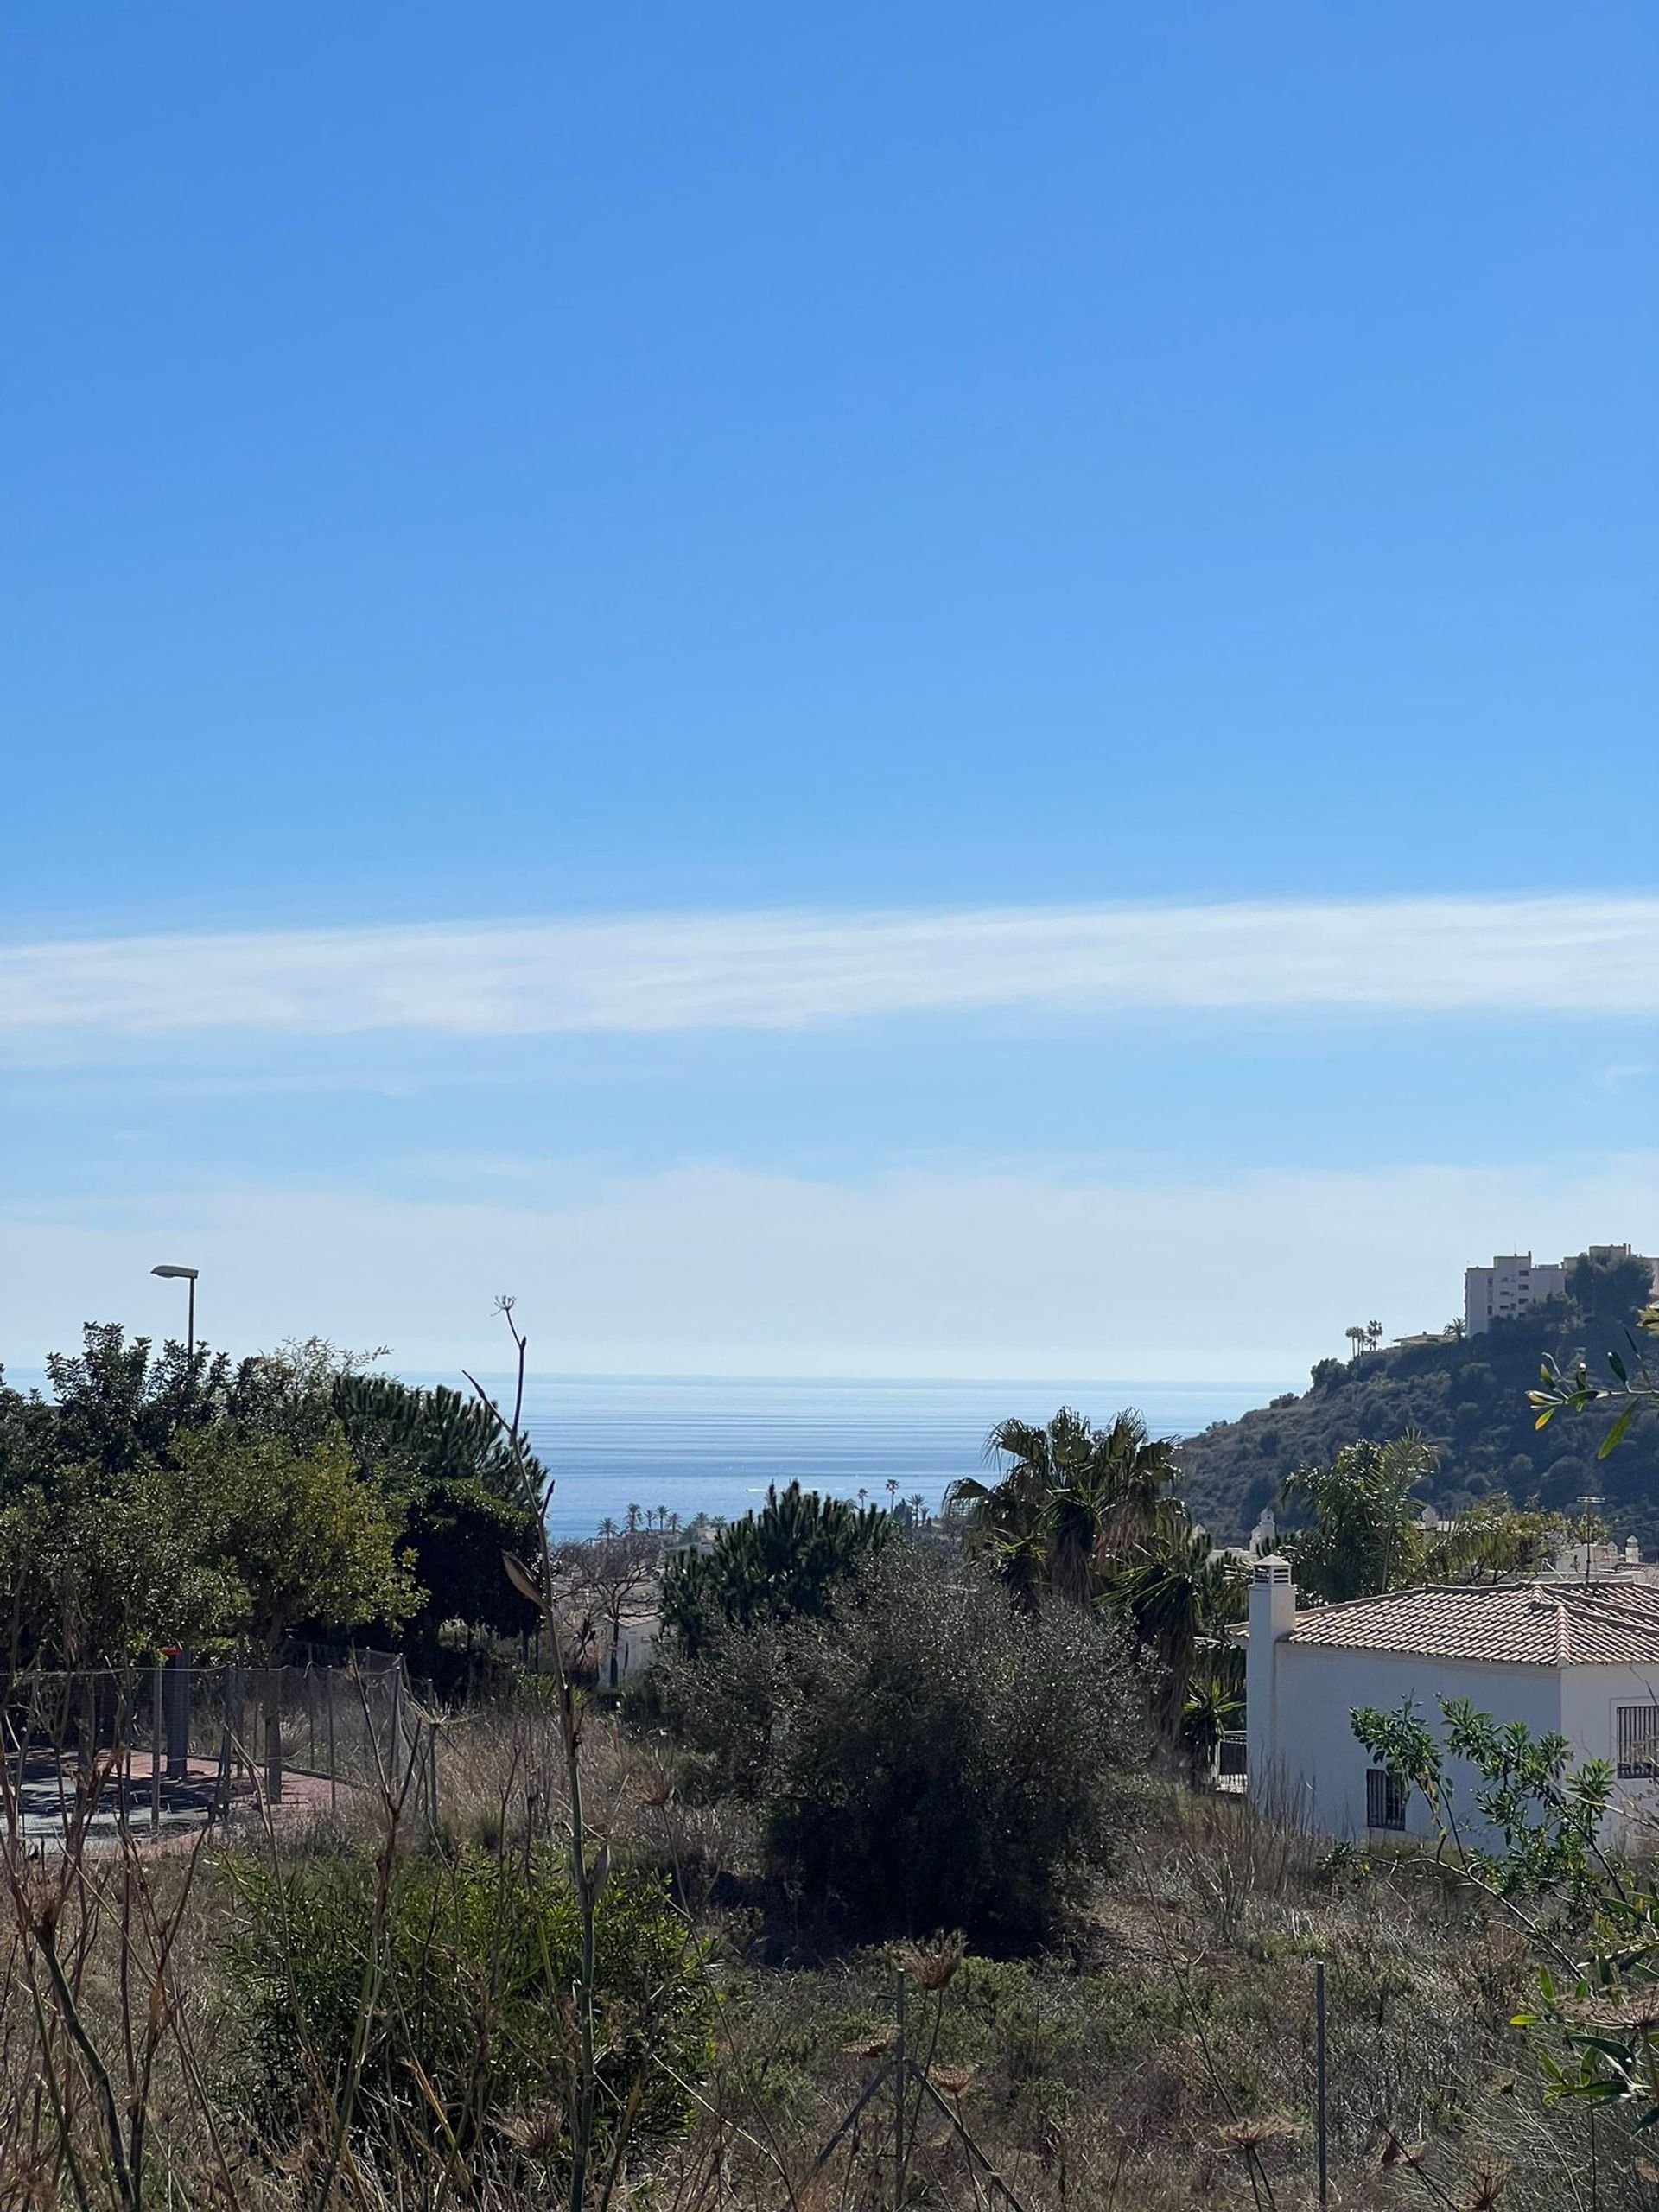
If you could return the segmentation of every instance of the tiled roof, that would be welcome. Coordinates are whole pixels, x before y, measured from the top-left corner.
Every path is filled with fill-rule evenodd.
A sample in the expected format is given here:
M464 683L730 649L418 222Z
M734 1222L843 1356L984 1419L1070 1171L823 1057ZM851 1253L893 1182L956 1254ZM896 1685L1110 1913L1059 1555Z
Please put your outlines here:
M1600 1581L1587 1584L1564 1580L1480 1586L1432 1586L1299 1611L1289 1640L1300 1644L1413 1654L1433 1657L1526 1664L1608 1663L1659 1666L1659 1583Z

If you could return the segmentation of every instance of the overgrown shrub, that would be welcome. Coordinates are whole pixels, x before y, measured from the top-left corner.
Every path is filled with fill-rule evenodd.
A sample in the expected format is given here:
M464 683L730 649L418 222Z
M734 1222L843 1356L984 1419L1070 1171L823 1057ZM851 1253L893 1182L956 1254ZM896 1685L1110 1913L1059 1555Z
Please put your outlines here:
M1129 1823L1147 1753L1144 1696L1119 1643L1090 1617L1056 1605L1024 1613L988 1579L902 1544L874 1559L843 1591L827 1620L724 1637L667 1672L664 1703L715 1786L753 1796L762 1814L772 1871L818 1907L841 1910L859 1935L912 1934L958 1926L981 1944L1018 1948L1039 1940L1112 1853Z
M577 1974L581 1923L568 1877L552 1853L511 1856L465 1848L453 1859L403 1856L390 1869L361 1851L340 1849L282 1866L239 1863L234 1875L242 1910L229 1964L249 2022L251 2067L247 2097L267 2129L289 2128L339 2107L351 2082L359 2023L366 2023L352 2100L353 2126L375 2141L447 2135L468 2158L514 2141L556 2164L561 2157L575 2056L571 1990ZM714 2000L703 1960L654 1877L618 1872L601 1891L595 1929L602 2139L627 2107L632 2141L662 2140L688 2118L687 2084L701 2077L709 2057Z

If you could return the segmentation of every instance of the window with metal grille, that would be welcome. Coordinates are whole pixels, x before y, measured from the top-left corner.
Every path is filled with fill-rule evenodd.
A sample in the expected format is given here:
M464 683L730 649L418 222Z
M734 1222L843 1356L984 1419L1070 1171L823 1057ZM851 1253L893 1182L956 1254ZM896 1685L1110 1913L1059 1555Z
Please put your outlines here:
M1404 1779L1384 1770L1368 1770L1366 1776L1367 1825L1369 1829L1404 1830L1407 1785Z
M1620 1777L1659 1778L1659 1704L1622 1706L1617 1709L1617 1769Z

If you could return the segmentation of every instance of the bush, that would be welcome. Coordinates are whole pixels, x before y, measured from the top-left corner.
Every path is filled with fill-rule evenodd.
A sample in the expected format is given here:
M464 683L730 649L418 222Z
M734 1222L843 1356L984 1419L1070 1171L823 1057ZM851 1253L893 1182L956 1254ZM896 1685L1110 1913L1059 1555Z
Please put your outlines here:
M377 1861L359 1850L328 1853L281 1869L242 1862L234 1870L243 1914L229 1962L251 2031L249 2099L265 2126L282 2131L330 2107L346 2083L366 1990L375 1990L353 2117L360 2134L383 2143L451 2133L460 2152L475 2158L516 2139L556 2164L563 2152L575 2034L570 1994L579 1961L579 1913L565 1872L550 1853L511 1859L467 1848L451 1859L411 1856L394 1862L384 1906L375 1976ZM602 2113L614 2113L639 2083L635 2140L660 2139L685 2123L689 2100L676 2081L696 2082L709 2063L714 1999L698 1948L690 1942L657 1878L615 1873L601 1893L595 1930ZM442 2121L417 2083L416 2062L435 2093Z
M844 1910L860 1935L921 1934L958 1927L983 1946L1025 1947L1048 1933L1126 1831L1147 1753L1143 1697L1120 1644L1090 1617L1056 1605L1023 1614L989 1580L898 1544L867 1565L825 1621L728 1637L667 1674L664 1703L719 1787L753 1796L762 1813L772 1869L818 1907Z

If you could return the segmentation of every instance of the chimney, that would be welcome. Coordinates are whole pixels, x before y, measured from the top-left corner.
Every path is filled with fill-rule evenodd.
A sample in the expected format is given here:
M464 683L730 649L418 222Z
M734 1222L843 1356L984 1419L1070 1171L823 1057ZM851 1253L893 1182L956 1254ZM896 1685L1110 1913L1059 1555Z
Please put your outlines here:
M1297 1605L1289 1560L1271 1552L1257 1560L1252 1569L1246 1667L1249 1786L1260 1796L1274 1787L1283 1789L1282 1762L1277 1735L1275 1701L1278 1643L1295 1627Z

